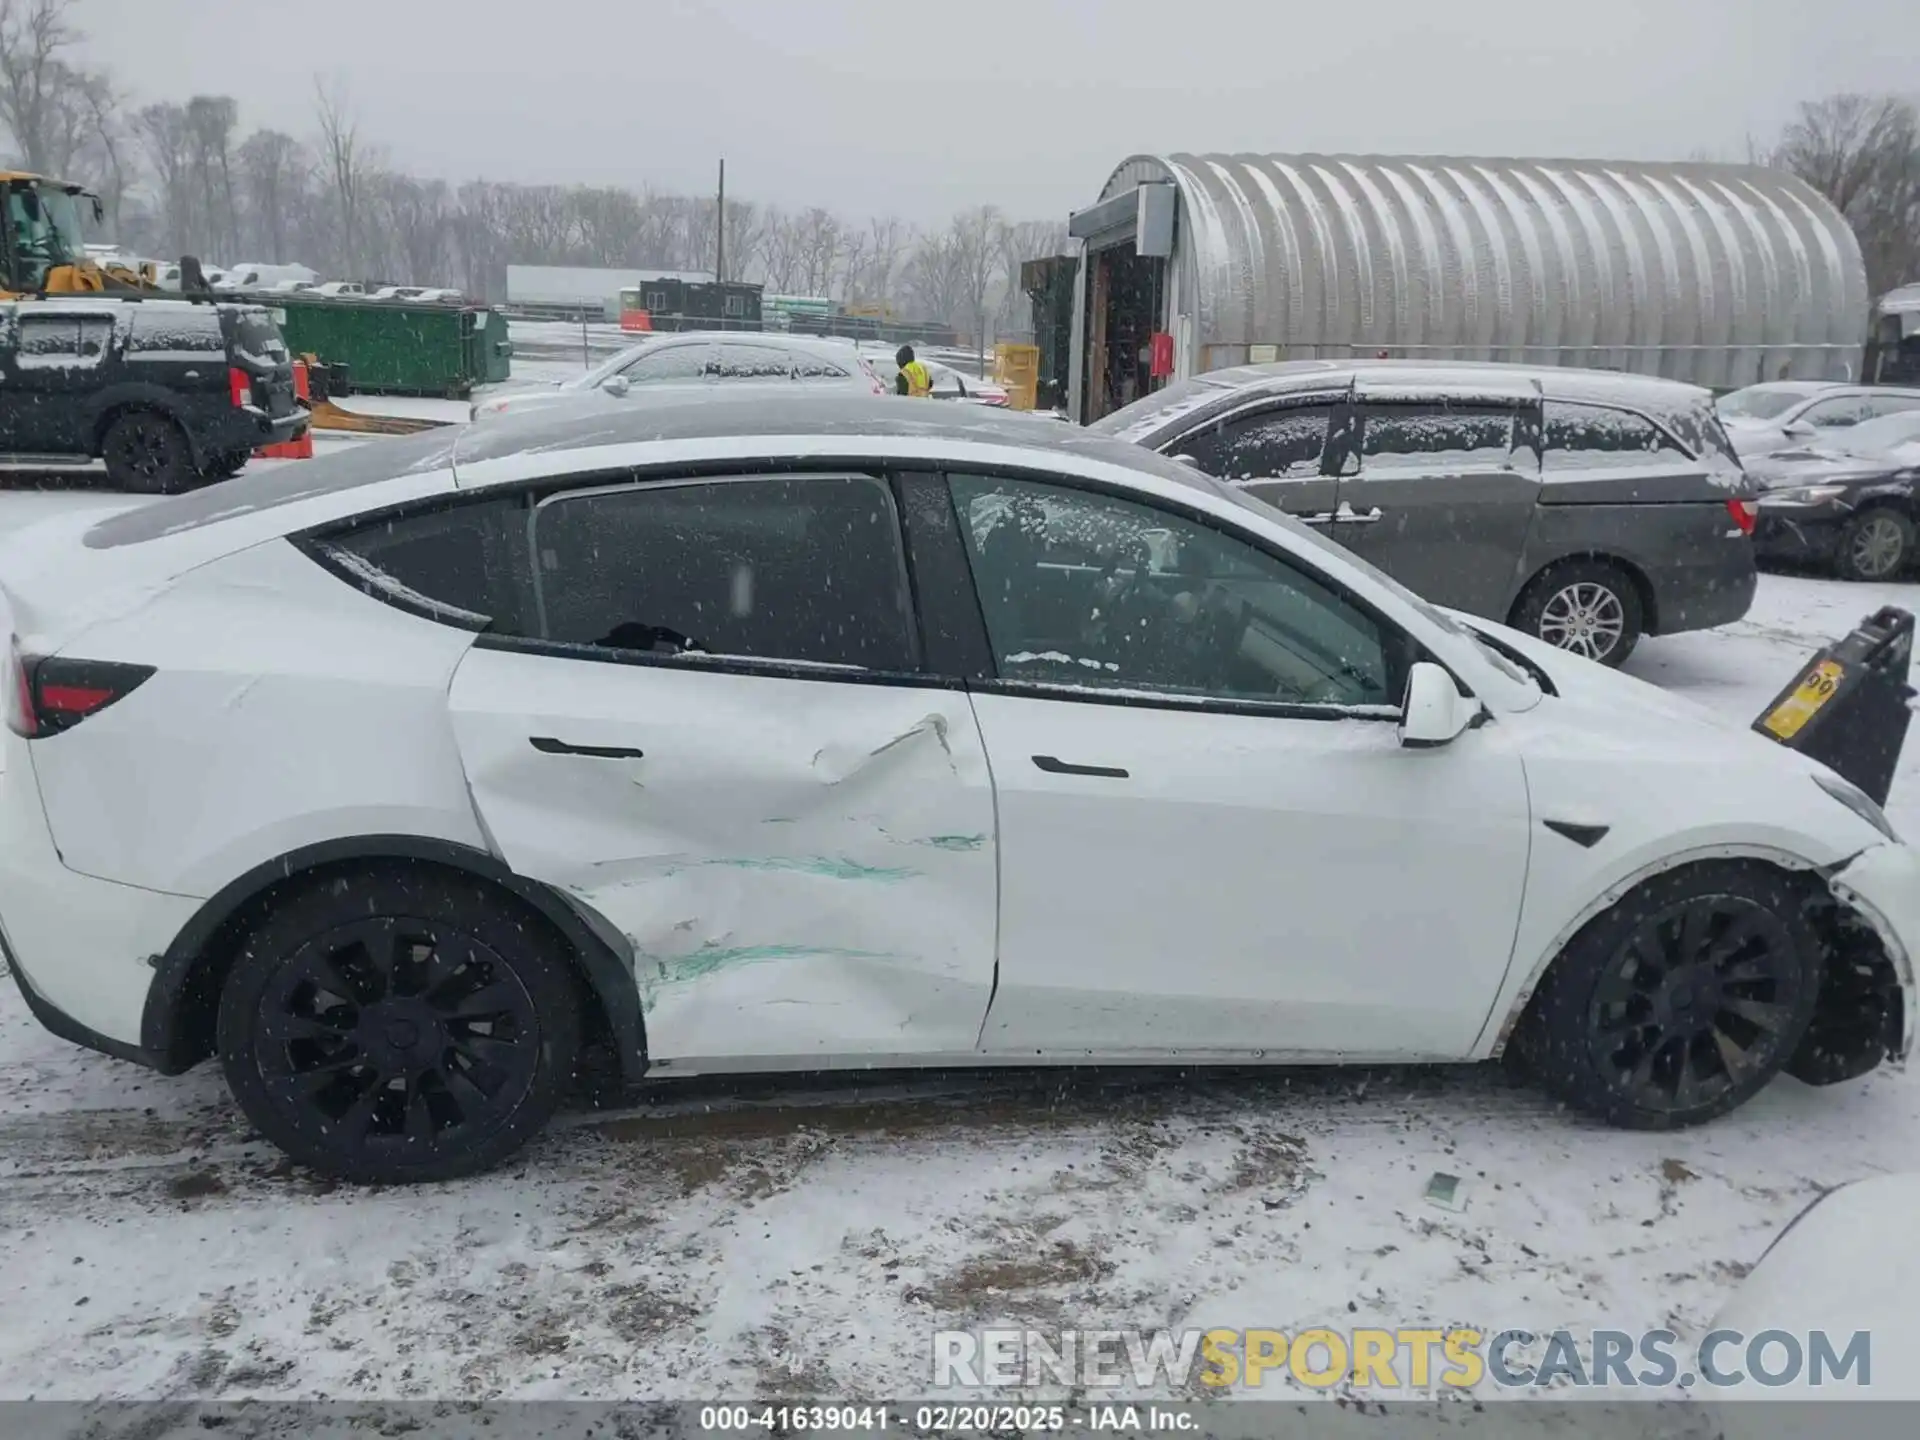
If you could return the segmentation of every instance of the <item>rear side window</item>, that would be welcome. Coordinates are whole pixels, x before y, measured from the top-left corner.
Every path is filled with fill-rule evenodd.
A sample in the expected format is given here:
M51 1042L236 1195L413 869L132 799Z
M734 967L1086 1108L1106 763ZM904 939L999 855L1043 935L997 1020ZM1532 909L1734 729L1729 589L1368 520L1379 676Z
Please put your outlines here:
M899 526L887 486L867 476L747 479L647 486L552 498L538 508L533 528L537 615L533 635L560 643L664 654L699 653L899 672L916 665Z
M278 326L265 310L243 309L228 312L235 357L243 363L251 363L257 367L274 367L285 363L289 360L288 350Z
M1206 424L1171 445L1169 453L1190 457L1206 473L1228 481L1320 476L1333 412L1330 404L1281 408Z
M1887 394L1873 396L1869 402L1874 418L1909 412L1920 408L1920 395Z
M1416 470L1505 467L1510 460L1515 411L1506 407L1469 405L1375 404L1366 407L1361 448L1362 469L1369 472L1403 469Z
M511 634L525 633L533 608L528 539L529 505L519 496L442 507L413 515L378 520L313 541L313 552L350 583L368 593L447 623Z
M1693 458L1657 425L1642 416L1610 407L1548 400L1543 408L1542 473L1642 466L1652 463L1689 463Z

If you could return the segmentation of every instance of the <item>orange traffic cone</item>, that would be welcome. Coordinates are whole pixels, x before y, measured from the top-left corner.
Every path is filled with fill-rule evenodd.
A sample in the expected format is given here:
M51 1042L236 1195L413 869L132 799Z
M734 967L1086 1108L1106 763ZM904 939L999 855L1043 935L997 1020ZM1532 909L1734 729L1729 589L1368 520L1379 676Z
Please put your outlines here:
M285 442L257 447L253 453L256 458L303 459L314 457L314 448L310 424L293 439ZM296 399L304 404L309 403L310 397L308 368L304 359L296 359L293 363L293 378Z

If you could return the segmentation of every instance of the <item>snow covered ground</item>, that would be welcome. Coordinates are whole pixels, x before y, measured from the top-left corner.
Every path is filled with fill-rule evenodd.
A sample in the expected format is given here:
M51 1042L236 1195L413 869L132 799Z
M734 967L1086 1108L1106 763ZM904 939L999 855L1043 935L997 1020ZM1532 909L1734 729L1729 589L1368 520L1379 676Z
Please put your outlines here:
M932 1331L1002 1321L1079 1327L1430 1326L1672 1328L1692 1341L1771 1236L1827 1185L1909 1165L1920 1150L1920 1087L1891 1073L1820 1092L1783 1080L1733 1118L1678 1136L1624 1135L1569 1118L1491 1068L1189 1077L1167 1074L941 1076L800 1089L698 1082L631 1111L576 1114L502 1174L423 1191L339 1188L290 1169L238 1119L213 1068L170 1079L73 1048L40 1030L9 983L0 999L0 1397L874 1397L928 1392ZM1647 641L1630 668L1746 723L1809 652L1883 602L1920 607L1920 586L1863 586L1768 575L1750 618L1722 632ZM66 491L0 493L0 528L59 508L121 506L122 498ZM1895 788L1895 820L1920 833L1920 745ZM1435 1209L1421 1195L1436 1170L1465 1178L1465 1210Z

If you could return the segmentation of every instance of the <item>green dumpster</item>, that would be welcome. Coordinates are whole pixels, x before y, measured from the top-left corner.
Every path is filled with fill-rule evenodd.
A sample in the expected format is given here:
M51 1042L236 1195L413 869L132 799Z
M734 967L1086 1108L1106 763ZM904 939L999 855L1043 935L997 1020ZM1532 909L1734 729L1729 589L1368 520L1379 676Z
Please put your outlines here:
M298 296L274 297L271 302L289 347L296 355L311 354L323 362L346 366L355 392L466 398L475 386L509 378L511 349L504 315L486 308Z

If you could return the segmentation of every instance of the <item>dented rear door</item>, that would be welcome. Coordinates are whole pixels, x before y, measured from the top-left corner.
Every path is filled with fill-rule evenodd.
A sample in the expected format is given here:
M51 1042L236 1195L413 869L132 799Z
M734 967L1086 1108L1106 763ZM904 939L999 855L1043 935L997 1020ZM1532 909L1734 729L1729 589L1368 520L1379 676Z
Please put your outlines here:
M518 872L557 886L630 938L651 1058L661 1070L719 1067L729 1060L807 1064L972 1050L993 988L996 895L993 802L984 750L965 690L919 674L891 492L870 477L749 478L568 493L542 504L532 527L539 596L536 638L483 637L456 672L449 703L476 810L499 855Z

